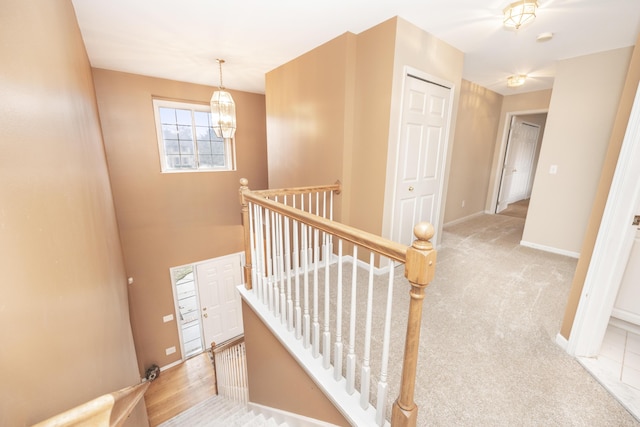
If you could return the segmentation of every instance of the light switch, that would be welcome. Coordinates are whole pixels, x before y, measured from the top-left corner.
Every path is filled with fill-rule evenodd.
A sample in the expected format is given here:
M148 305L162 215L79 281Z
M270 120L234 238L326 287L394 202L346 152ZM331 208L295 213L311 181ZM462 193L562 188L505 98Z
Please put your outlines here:
M165 316L164 315L163 320L165 323L168 322L172 321L174 317L173 318L173 314L170 314Z
M557 174L558 168L558 166L556 165L551 165L549 170L549 174Z
M172 354L176 352L176 350L175 346L173 346L171 347L166 349L165 351L166 355L168 355Z

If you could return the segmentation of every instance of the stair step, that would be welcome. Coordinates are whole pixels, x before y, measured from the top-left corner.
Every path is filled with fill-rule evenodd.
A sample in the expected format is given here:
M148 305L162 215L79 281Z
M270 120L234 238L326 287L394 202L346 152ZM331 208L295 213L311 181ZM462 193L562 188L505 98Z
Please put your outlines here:
M249 410L245 404L233 401L224 397L218 396L213 396L190 409L159 425L158 427L180 427L184 426L195 427L212 427L216 426L235 427L288 427L287 423L280 424L271 417L267 418L262 414L258 414Z

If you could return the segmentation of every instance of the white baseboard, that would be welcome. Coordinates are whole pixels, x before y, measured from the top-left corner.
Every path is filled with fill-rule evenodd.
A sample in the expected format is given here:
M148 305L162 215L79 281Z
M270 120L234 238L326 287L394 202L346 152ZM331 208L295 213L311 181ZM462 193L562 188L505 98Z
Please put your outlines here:
M521 240L520 245L531 248L541 250L547 252L566 256L578 259L580 257L580 253L547 246Z
M278 424L285 423L289 426L296 427L337 427L333 424L294 413L285 411L251 402L247 402L248 409L263 415L267 418L272 417Z
M480 211L470 215L454 220L448 222L443 225L443 227L446 227L455 225L466 221L471 219L485 214L490 212Z
M556 336L556 344L560 347L566 352L568 348L568 340L563 336L559 333Z

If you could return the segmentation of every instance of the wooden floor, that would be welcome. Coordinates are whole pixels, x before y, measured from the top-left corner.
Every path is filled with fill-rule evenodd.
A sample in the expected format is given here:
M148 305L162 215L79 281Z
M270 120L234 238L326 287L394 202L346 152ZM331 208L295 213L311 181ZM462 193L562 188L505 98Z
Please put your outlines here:
M181 364L162 372L151 384L145 395L145 402L150 425L152 427L156 426L215 394L215 375L209 352L205 352L186 360Z

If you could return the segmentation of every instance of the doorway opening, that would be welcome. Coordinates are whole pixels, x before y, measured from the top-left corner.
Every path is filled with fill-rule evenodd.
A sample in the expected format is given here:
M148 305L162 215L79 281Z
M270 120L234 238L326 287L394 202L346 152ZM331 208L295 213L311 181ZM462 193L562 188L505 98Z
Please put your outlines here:
M519 114L511 114L508 126L507 137L504 148L500 173L500 178L495 205L495 213L525 219L528 212L544 131L547 115L546 111L541 113Z

